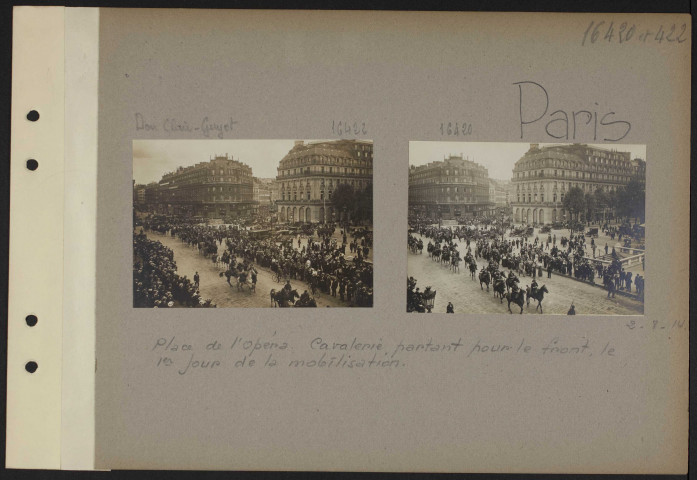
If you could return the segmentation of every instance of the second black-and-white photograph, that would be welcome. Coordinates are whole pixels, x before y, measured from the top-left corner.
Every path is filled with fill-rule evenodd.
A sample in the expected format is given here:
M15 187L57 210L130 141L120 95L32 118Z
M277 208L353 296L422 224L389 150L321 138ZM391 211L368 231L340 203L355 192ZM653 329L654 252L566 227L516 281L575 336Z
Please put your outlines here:
M617 315L640 315L644 313L645 271L645 215L646 149L643 145L540 144L503 143L410 142L409 188L407 312Z
M283 307L373 307L373 142L360 140L134 140L133 148L133 305L140 308Z

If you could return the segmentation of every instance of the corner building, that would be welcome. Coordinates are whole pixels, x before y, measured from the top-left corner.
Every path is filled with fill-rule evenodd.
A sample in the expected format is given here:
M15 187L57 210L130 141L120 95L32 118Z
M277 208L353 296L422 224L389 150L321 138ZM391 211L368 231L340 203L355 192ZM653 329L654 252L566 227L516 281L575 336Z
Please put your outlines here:
M563 202L565 196L571 188L578 187L585 193L593 193L599 188L608 193L625 186L634 178L645 183L645 161L638 159L632 160L630 152L623 152L580 144L547 146L540 148L538 144L531 144L529 150L516 163L513 169L512 183L515 191L511 204L515 223L534 224L545 224L570 220L568 212L564 209Z
M336 212L331 201L333 192L341 184L348 184L356 191L360 191L372 185L373 165L373 143L368 141L346 140L306 143L297 140L294 146L280 162L276 179L279 197L277 201L279 221L284 222L322 223L342 220L343 212Z
M253 181L252 170L249 166L230 157L226 156L217 156L208 162L201 162L189 167L179 167L176 171L165 174L159 182L157 202L162 213L180 214L210 218L243 217L250 215L255 204L253 197Z
M461 156L450 155L447 159L418 166L411 166L409 170L409 207L412 212L445 220L454 220L463 219L486 213L490 207L488 169L472 161Z

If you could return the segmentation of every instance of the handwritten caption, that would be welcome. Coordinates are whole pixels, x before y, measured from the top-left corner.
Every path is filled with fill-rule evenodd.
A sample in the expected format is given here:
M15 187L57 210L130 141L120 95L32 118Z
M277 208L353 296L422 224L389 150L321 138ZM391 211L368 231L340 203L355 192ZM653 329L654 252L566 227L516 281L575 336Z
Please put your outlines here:
M613 43L622 44L630 43L641 44L679 44L683 43L688 39L686 23L678 24L657 25L646 27L639 26L625 22L616 23L613 21L607 22L594 20L589 23L583 35L581 45L585 46L589 44Z
M478 357L501 356L541 356L551 360L561 357L587 358L592 357L617 357L616 347L610 341L594 342L585 337L575 338L552 337L547 341L539 344L528 342L523 337L513 342L500 342L479 338L465 339L461 337L456 338L386 341L381 338L373 339L360 339L356 337L345 339L328 339L321 337L311 337L294 345L274 333L269 336L218 338L212 338L207 342L196 344L174 336L163 336L153 340L150 349L154 366L182 376L204 371L231 369L283 369L298 370L302 369L367 370L398 370L438 356L451 363L458 360L464 361Z
M224 121L215 121L206 116L198 121L191 121L174 118L166 118L160 122L147 119L142 113L135 113L135 127L136 131L156 132L173 133L177 134L186 133L199 133L205 138L217 138L222 139L234 132L236 126L239 122L230 117Z

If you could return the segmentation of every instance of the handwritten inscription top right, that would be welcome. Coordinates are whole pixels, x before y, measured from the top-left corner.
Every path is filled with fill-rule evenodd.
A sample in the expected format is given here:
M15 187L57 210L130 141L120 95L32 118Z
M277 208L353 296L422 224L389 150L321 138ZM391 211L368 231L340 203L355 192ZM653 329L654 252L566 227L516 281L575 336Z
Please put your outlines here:
M676 24L640 25L626 22L616 23L613 21L608 22L604 21L591 21L588 25L583 35L581 46L608 43L625 44L629 43L636 44L681 44L688 40L687 29L687 23Z

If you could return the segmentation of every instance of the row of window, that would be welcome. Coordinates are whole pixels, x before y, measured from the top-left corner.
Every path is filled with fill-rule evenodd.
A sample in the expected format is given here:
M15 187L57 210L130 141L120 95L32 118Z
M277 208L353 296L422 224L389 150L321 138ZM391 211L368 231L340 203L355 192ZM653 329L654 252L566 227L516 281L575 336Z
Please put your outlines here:
M553 170L553 176L556 177L566 178L566 177L582 179L614 181L628 183L631 177L629 176L624 176L608 174L589 173L576 171L557 170ZM543 177L545 173L544 169L537 171L531 171L515 172L515 178L522 178Z

